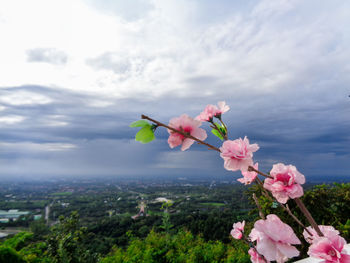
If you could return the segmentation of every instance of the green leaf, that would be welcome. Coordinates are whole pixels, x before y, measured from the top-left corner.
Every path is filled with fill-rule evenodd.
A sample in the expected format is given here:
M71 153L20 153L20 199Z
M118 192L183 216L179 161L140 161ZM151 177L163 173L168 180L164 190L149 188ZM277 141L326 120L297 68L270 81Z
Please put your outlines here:
M145 125L142 129L141 127L140 131L136 134L135 139L135 140L145 144L146 143L148 143L155 139L154 133L151 125L149 123L146 127Z
M224 124L214 123L217 128L221 131L221 133L225 135L226 134L226 130L224 126L222 125Z
M144 127L150 125L147 121L143 120L140 120L136 121L130 124L129 127Z
M219 140L223 140L224 139L220 133L220 132L214 129L212 129L211 132L216 136L219 138L221 139Z

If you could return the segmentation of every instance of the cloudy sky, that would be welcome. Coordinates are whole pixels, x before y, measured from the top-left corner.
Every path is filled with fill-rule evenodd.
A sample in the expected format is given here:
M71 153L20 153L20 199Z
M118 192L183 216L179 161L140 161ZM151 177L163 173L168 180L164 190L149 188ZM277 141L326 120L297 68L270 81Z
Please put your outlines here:
M247 136L252 143L258 143L261 149L254 155L263 171L269 171L273 163L280 162L294 165L307 176L350 176L350 1L288 0L245 1L211 0L51 0L14 0L0 2L0 178L16 177L39 178L86 176L162 176L231 175L238 179L239 173L224 171L222 158L216 153L196 144L187 152L168 148L166 130L157 130L157 140L145 146L134 141L135 130L127 126L144 114L167 123L170 118L186 113L194 117L208 104L213 104L223 99L232 109L223 117L229 127L230 139ZM209 135L209 143L219 146L221 142Z

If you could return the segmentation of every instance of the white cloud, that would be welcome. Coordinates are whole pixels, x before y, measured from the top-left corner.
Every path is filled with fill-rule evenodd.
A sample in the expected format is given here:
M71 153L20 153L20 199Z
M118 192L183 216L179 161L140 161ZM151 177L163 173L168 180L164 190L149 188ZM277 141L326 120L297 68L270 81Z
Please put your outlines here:
M42 122L42 123L44 126L57 127L66 126L70 123L66 121L65 122L66 116L62 115L49 115L51 116L47 116Z
M77 148L77 146L73 144L67 143L45 143L23 142L17 142L13 143L7 142L0 142L0 146L2 149L2 151L10 152L13 151L18 152L19 148L22 153L27 152L38 152L57 151L66 151L71 150Z
M12 92L8 92L8 94L3 94L0 98L0 102L6 103L7 104L16 106L23 105L24 105L47 104L52 102L52 100L48 97L44 95L38 93L26 91L10 91Z
M269 93L283 90L287 87L297 88L302 83L312 83L331 68L338 67L348 72L350 55L347 47L349 43L347 18L349 14L346 2L338 5L330 3L324 7L317 7L317 12L313 12L311 4L300 1L277 0L273 1L260 1L248 12L240 13L239 9L225 18L204 27L196 19L199 15L201 2L190 1L158 1L154 0L143 3L149 7L145 12L138 11L136 20L128 20L120 13L106 11L109 6L102 3L64 0L54 2L41 0L29 1L8 1L0 3L2 42L0 72L4 72L0 81L0 86L6 86L28 84L48 85L120 98L159 96L171 91L180 96L197 95L209 96L218 92L219 88L227 87L236 94L240 92ZM26 51L39 49L59 50L69 57L65 64L29 63L26 58ZM211 76L214 82L200 87L200 92L191 90L199 85L187 79ZM118 8L119 1L112 8Z
M10 125L22 122L24 119L25 121L25 117L16 115L9 115L7 116L0 116L0 123L2 124L6 124Z

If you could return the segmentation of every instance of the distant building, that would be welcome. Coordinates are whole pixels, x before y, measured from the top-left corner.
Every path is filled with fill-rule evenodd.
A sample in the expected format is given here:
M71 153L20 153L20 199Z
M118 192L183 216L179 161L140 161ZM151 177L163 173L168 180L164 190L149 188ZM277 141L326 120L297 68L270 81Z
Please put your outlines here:
M42 217L42 215L40 214L38 215L34 215L34 220L40 220Z
M26 215L30 213L27 211L20 211L16 209L12 209L7 211L1 210L0 211L0 217L2 220L9 219L7 220L13 219L11 220L16 220L22 215Z

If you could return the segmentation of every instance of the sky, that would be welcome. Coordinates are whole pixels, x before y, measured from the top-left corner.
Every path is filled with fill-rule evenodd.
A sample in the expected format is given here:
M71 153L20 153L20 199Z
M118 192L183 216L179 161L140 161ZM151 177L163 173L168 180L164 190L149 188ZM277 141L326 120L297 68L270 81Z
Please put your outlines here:
M240 177L239 172L228 172L223 167L223 161L218 153L196 144L183 153L179 148L170 149L167 143L167 130L157 128L155 141L144 145L133 140L137 129L128 127L130 123L139 119L142 113L167 124L170 119L185 113L195 118L209 104L224 100L232 108L222 116L228 127L230 140L247 136L251 143L258 143L261 149L253 155L262 171L268 172L274 163L292 164L308 178L320 176L350 178L350 1L252 0L239 1L219 0L215 1L203 0L51 0L14 0L0 2L0 178L20 178L37 179L87 177L150 177L155 175L165 177L232 176L233 181ZM208 142L220 148L222 142L211 136L209 127L203 123L208 133Z

